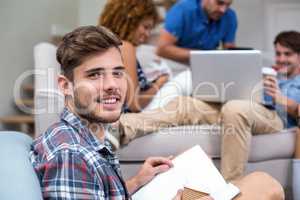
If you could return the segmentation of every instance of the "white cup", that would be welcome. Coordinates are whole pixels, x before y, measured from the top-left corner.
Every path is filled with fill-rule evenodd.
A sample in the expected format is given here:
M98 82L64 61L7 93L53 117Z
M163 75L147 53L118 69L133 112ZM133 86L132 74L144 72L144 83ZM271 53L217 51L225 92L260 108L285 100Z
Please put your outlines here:
M275 107L275 103L273 97L272 97L266 93L265 88L263 91L263 99L262 101L264 105L271 109L274 109ZM267 67L263 67L262 70L263 79L265 79L265 77L270 76L277 77L277 73L273 68Z

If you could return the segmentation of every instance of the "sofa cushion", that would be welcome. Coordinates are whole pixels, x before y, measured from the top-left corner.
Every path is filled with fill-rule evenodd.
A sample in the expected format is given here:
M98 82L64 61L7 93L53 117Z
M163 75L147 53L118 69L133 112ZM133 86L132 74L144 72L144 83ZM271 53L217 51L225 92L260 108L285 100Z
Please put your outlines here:
M275 159L292 158L294 153L295 147L295 145L296 129L287 129L280 132L271 134L258 135L254 136L252 141L250 154L249 161L251 162L268 160Z
M215 126L201 125L196 126L183 126L170 128L138 138L132 141L127 145L121 148L118 152L119 157L121 161L140 161L144 160L150 156L163 156L176 155L197 144L199 144L210 157L215 158L220 158L220 145L221 141L220 128ZM288 130L284 130L278 133L273 134L259 135L253 136L249 161L252 162L281 158L292 158L294 150L295 132L293 128Z
M0 199L7 200L15 200L19 199L26 200L42 200L42 194L39 181L29 159L29 152L32 139L28 136L22 133L18 132L4 131L0 131L0 156L1 160L0 171Z

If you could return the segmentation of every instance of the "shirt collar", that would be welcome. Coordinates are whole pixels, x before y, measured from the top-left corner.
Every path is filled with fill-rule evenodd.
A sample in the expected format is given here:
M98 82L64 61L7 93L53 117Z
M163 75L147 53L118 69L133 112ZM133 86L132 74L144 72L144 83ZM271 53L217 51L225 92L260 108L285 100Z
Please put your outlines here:
M93 135L85 124L85 122L78 117L78 116L73 113L66 107L65 107L62 112L60 117L62 121L64 121L75 129L77 130L77 132L79 135L81 137L89 144L95 149L95 151L107 153L114 155L112 148L109 142L105 137L105 139L104 143L100 142L100 140L94 135Z
M280 77L278 80L279 85L280 85L292 82L300 82L300 75L296 75L296 76L292 78Z

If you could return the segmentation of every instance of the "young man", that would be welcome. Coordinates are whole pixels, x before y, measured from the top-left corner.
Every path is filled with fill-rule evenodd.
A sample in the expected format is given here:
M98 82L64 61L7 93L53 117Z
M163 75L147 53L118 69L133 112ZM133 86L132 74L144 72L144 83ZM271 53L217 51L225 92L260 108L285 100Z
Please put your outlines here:
M65 36L57 51L57 59L61 65L63 75L59 76L58 83L65 96L65 108L58 123L54 124L40 137L33 144L31 156L31 160L39 178L44 198L51 199L128 199L131 194L150 180L157 174L170 168L172 164L169 158L149 158L142 167L138 175L125 183L122 178L118 161L105 135L104 125L118 120L123 106L127 87L127 82L119 47L122 42L107 29L90 26L78 28Z
M235 12L229 8L233 0L180 0L168 12L165 21L165 26L160 35L158 43L157 54L161 56L181 62L189 62L190 54L190 50L194 49L203 50L209 50L216 49L222 41L223 48L227 48L234 47L235 37L237 26L237 18Z
M121 43L112 33L102 27L87 26L78 28L65 36L57 49L57 59L61 65L62 73L58 78L58 84L65 97L65 108L62 113L60 121L54 124L33 143L30 158L40 182L42 188L43 198L48 199L97 199L101 200L118 199L130 199L130 195L149 181L157 174L168 170L172 165L170 158L154 157L147 159L136 176L125 182L122 177L118 160L112 150L112 146L106 138L107 132L104 124L115 122L119 119L124 101L127 87L127 82L119 47ZM236 183L242 193L237 199L245 200L255 199L252 194L257 194L264 199L283 199L282 187L268 175L261 173L255 173ZM174 199L178 200L182 197L180 191ZM259 188L255 185L259 182Z
M297 125L296 121L297 115L297 106L300 102L300 33L295 31L286 31L278 34L274 41L275 55L275 59L279 74L278 78L269 75L264 81L264 87L267 92L273 99L275 105L275 109L270 109L266 106L254 102L234 101L229 102L223 106L221 116L225 130L223 134L222 143L222 152L221 157L222 173L228 180L241 177L248 159L252 133L257 134L265 134L277 132L285 128L295 127Z
M275 108L273 109L256 102L252 102L244 100L235 100L227 102L223 105L204 102L190 97L180 97L170 102L163 108L137 114L133 113L125 114L121 116L121 123L123 131L123 143L127 143L134 138L149 133L157 131L159 128L189 124L217 124L221 123L223 127L222 136L221 159L221 172L225 179L229 181L240 178L243 174L248 158L252 134L265 134L277 132L285 128L296 126L297 106L300 101L300 32L289 31L280 33L275 39L274 44L276 56L276 64L280 74L281 79L277 80L275 77L269 76L264 80L264 86L266 91L274 100Z

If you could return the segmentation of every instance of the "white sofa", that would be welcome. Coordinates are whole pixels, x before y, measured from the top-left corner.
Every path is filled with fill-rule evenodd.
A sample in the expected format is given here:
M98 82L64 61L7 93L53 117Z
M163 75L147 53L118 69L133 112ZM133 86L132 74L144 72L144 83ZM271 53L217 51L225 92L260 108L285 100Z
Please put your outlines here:
M127 178L135 174L138 168L148 156L163 156L176 155L196 144L200 144L207 154L213 158L217 166L219 165L220 155L220 135L218 129L207 126L181 126L167 129L136 139L119 150L118 153L123 171L123 175ZM291 195L292 181L292 161L294 150L295 132L294 128L274 134L253 136L250 155L247 167L246 173L259 170L267 172L278 180L287 191L287 196ZM36 46L34 50L35 66L36 70L40 70L43 74L37 74L35 78L35 107L41 109L46 109L46 111L35 115L36 133L38 135L44 132L50 124L58 120L59 114L63 106L63 96L58 92L56 83L56 75L59 71L59 65L55 59L55 55L56 47L50 44L42 43ZM181 65L175 69L183 68ZM154 52L148 52L150 55ZM144 52L140 55L146 54Z

